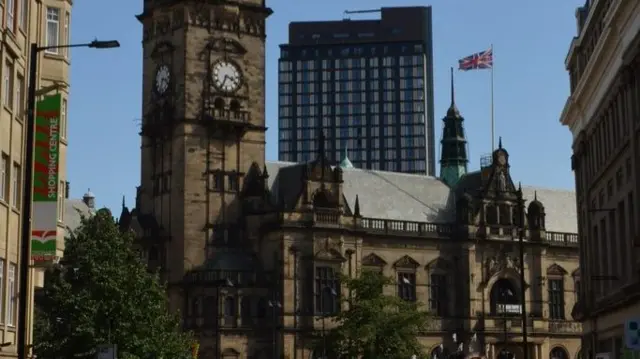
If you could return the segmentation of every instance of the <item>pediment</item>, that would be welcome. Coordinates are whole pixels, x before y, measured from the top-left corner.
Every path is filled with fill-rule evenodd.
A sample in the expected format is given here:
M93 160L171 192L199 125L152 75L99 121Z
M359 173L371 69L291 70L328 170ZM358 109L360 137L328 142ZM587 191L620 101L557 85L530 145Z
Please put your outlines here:
M318 260L327 261L339 261L341 262L346 261L346 258L338 251L334 249L323 249L315 253L314 257Z
M213 38L207 43L206 50L222 53L241 55L243 55L248 52L245 47L239 42L235 40L228 38Z
M370 253L362 259L362 266L371 266L382 267L387 265L387 262L385 261L380 257L374 253Z
M429 262L425 267L426 269L430 271L437 270L446 270L450 268L448 261L443 258L439 257Z
M562 276L567 274L567 271L556 263L553 264L547 268L547 274L550 275L555 275Z
M411 268L416 269L419 265L419 264L416 260L411 257L407 255L405 255L398 260L394 263L394 267L399 268Z

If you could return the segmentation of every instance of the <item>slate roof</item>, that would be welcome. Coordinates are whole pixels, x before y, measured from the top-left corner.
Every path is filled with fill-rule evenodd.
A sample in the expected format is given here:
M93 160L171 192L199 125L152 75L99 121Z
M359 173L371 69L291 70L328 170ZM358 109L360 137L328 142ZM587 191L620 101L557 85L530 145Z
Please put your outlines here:
M64 222L66 229L66 235L80 226L82 216L90 216L93 210L81 199L65 199L64 210Z
M455 193L461 188L479 185L479 172L472 172L464 176L453 191L444 182L434 177L401 173L350 168L344 168L343 173L343 194L351 210L357 194L360 202L360 212L363 217L383 219L439 223L455 221ZM545 206L547 231L558 232L577 233L577 219L575 193L567 190L542 188L530 186L523 186L523 195L529 204L537 193L537 199ZM292 208L295 200L302 190L301 177L305 164L275 161L267 161L266 167L270 175L269 184L275 201L284 202L285 208Z

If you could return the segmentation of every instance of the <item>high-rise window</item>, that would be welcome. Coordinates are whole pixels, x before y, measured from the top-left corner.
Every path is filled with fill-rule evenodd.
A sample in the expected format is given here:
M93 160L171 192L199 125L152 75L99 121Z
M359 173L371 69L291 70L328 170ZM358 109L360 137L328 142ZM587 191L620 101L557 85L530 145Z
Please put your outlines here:
M339 274L333 267L327 266L321 266L315 268L315 302L316 314L324 315L337 313L339 310L339 294L340 289Z
M414 272L398 272L397 276L398 296L404 300L413 302L416 301L416 276Z
M5 301L4 298L4 283L5 285L4 278L4 272L5 260L1 258L0 259L0 323L4 323L4 309L3 311Z
M7 154L2 153L0 163L0 200L6 200L8 196L9 178L9 158Z
M16 26L15 19L16 10L15 5L15 0L6 0L6 19L7 23L6 24L7 28L11 31L15 31L15 24Z
M70 13L66 11L65 15L64 30L64 45L69 45L70 43ZM65 48L65 55L69 57L70 49L70 48Z
M562 279L550 279L549 282L549 315L550 319L563 320L565 319L564 300L564 284Z
M66 125L68 124L67 117L67 110L68 104L66 99L62 100L61 110L60 129L61 137L66 139L67 137L67 131L68 126Z
M15 107L17 111L16 116L20 116L20 117L25 115L25 104L26 106L25 90L24 86L25 86L24 76L18 73L16 80L16 99L17 103Z
M60 14L60 9L53 7L47 7L46 34L46 46L59 46L60 28L59 20ZM55 54L59 53L59 48L51 48L44 51Z
M431 312L436 315L441 316L446 316L447 307L446 284L446 277L441 274L432 274L430 277L430 294L429 303Z
M15 326L15 316L17 300L17 291L16 264L10 262L8 270L8 304L6 321L8 326Z
M15 90L13 85L14 69L14 65L12 61L7 60L5 63L4 74L4 105L10 109L13 109L14 105L14 92Z
M27 26L28 22L28 8L29 0L19 0L20 2L19 26L20 30L26 31Z
M21 166L14 162L12 168L11 176L12 178L12 190L11 188L12 193L11 202L12 206L18 209L20 208L21 183Z
M59 185L58 194L58 210L57 208L58 216L58 221L64 221L64 207L65 193L66 185L64 181L60 181Z

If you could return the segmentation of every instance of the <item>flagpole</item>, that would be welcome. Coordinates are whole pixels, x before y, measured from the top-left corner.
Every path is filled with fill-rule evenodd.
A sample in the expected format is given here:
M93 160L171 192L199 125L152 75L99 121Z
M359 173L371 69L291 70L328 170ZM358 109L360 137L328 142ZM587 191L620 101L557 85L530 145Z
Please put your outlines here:
M491 119L490 117L491 123L491 141L492 153L495 149L495 129L494 106L494 65L496 61L492 60L492 64L490 69L491 75L490 73L491 79L490 78L491 88L491 106L490 104L491 110ZM492 59L496 59L493 52L493 44L491 44L491 49Z

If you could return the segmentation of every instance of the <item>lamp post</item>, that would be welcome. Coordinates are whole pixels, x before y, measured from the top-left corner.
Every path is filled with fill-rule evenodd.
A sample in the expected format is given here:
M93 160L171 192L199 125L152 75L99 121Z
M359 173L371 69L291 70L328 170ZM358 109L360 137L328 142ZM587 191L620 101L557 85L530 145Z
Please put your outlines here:
M520 268L521 296L522 300L521 307L522 331L522 342L524 359L529 359L528 336L528 319L526 307L526 302L525 267L524 262L525 254L524 244L525 224L525 201L523 197L522 188L520 184L516 193L517 197L517 202L519 218L518 228L519 234L519 254Z
M326 331L325 320L327 313L325 300L325 296L328 294L334 297L337 297L337 293L334 288L329 287L325 286L322 290L320 298L320 302L322 319L322 334L323 346L322 351L323 355L323 359L327 359L326 350Z
M21 238L19 278L18 331L18 359L27 359L28 350L27 341L27 320L29 284L28 277L30 262L31 230L33 178L35 125L36 109L36 90L38 59L38 53L50 49L85 47L99 49L116 48L120 46L117 40L105 41L95 40L89 43L52 46L38 46L35 42L30 45L30 61L27 106L27 123L24 160L25 168L25 174L23 184L22 221L21 225L22 233Z
M220 279L213 282L216 288L216 299L217 303L216 320L216 358L220 358L221 350L220 351L221 342L220 329L221 323L220 308L224 306L224 302L220 300L220 296L221 288L229 288L234 286L233 282L228 278Z
M272 309L273 321L273 333L272 342L273 350L272 354L274 359L278 359L278 346L277 339L278 335L277 330L277 318L279 309L283 307L277 299L268 300L268 306ZM274 293L274 298L277 296Z

